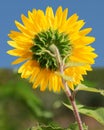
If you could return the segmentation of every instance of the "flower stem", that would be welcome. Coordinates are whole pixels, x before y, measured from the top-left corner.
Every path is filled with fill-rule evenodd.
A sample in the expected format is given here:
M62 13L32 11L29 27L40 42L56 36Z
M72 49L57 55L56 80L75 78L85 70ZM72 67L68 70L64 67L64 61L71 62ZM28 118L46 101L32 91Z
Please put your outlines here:
M64 86L64 90L69 100L70 101L73 108L73 111L74 115L79 127L79 130L83 130L82 122L76 105L75 99L69 88L67 84L67 82L62 76L62 82ZM59 52L58 48L53 44L50 46L51 51L56 55L56 59L59 66L60 73L63 75L64 73L64 59L63 62Z
M73 108L73 111L74 115L79 127L79 130L83 130L82 122L76 105L75 99L71 93L69 87L68 89L67 83L64 79L63 81L64 89L67 96L69 100L70 101Z
M75 98L71 92L67 84L67 81L66 80L62 78L62 82L64 86L64 89L65 93L67 96L72 106L74 115L79 127L79 130L83 130L82 122L80 116L76 105ZM60 70L61 74L64 74L64 65L62 61L62 64L60 66Z
M83 130L82 122L80 116L76 105L75 98L71 92L68 86L66 81L62 78L62 82L64 86L64 89L65 93L67 96L72 106L74 115L79 127L79 130ZM63 75L64 71L63 69L64 67L63 66L65 65L61 64L60 69L60 71Z

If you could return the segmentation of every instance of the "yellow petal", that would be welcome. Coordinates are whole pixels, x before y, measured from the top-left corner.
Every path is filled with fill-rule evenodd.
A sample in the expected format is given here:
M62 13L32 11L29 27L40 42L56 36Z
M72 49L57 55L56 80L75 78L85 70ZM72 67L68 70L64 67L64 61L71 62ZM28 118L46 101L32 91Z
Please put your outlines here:
M82 20L78 20L80 21L77 21L74 27L73 27L76 33L77 30L78 31L84 26L85 22Z
M14 64L18 64L22 62L23 62L29 58L19 58L15 60L11 63Z
M6 42L11 46L15 48L22 48L16 43L17 42L11 41Z
M82 36L85 36L86 35L92 31L92 28L87 28L82 30L78 33Z
M67 24L72 24L76 22L78 20L79 16L77 14L73 14L72 16L68 18L67 22L69 23Z
M25 62L18 70L18 73L21 73L25 70L23 69L27 69L26 68L29 63L29 61Z
M51 7L47 7L46 10L46 16L50 18L54 18L54 14L52 8Z
M30 82L33 82L34 83L36 77L39 73L40 72L40 68L35 66L34 66L31 77L30 78Z
M36 32L34 28L34 23L33 25L32 20L29 19L24 15L22 13L21 18L24 25L27 29L32 31L32 33L33 31L35 35Z
M95 40L95 38L90 36L85 36L87 37L83 37L82 40L87 44L93 43Z
M80 37L74 40L73 38L73 44L76 45L74 44L79 45L87 45L93 43L95 40L95 38L90 36L81 37L79 36Z
M41 81L40 88L41 91L44 91L48 85L48 83L50 75L50 71L49 71L45 69L43 73L44 73L44 76Z
M51 26L53 28L54 19L54 15L53 11L51 7L47 7L46 12L46 18L50 28Z
M33 37L34 36L34 32L33 32L30 30L26 29L26 27L21 24L17 21L15 21L15 23L17 27L21 32L25 33L25 35L28 35Z
M44 70L42 69L41 69L39 74L38 72L38 74L33 85L33 88L37 88L40 84L42 79L43 79L44 75Z

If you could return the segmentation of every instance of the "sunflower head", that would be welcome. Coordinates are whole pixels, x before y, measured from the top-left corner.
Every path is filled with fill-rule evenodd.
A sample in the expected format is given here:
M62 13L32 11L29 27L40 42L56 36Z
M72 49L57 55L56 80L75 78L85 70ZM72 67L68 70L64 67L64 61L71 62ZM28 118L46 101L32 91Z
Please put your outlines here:
M39 86L41 90L45 90L48 86L49 90L57 91L60 91L61 88L63 88L62 79L60 75L55 72L60 72L60 67L59 60L64 63L64 74L68 76L73 78L73 80L71 81L67 81L68 84L71 89L74 89L74 86L80 83L81 80L83 80L83 75L85 75L86 71L90 71L91 70L91 66L94 62L94 58L97 56L93 51L95 50L89 44L93 43L95 39L95 38L87 35L92 29L93 28L88 28L81 30L85 23L83 20L78 20L78 15L74 13L71 17L67 18L68 9L62 10L62 6L57 8L55 15L51 7L47 7L45 13L41 10L37 10L33 9L33 11L28 11L28 16L26 17L25 15L21 15L21 17L23 24L19 23L20 22L15 21L15 23L19 31L11 31L10 35L8 36L12 39L7 43L10 45L15 48L12 50L8 50L8 54L19 57L13 62L13 64L17 64L23 62L23 65L19 68L18 72L21 73L21 77L24 78L29 78L31 83L32 81L33 83L33 87L35 88Z
M33 56L32 56L34 61L35 60L39 63L40 67L44 69L44 68L48 68L47 69L55 71L59 69L59 68L55 54L52 49L52 45L55 45L59 50L60 55L62 58L62 59L67 55L69 54L71 49L71 45L67 34L63 33L59 33L58 30L47 29L49 30L45 31L44 31L37 34L33 40L34 45L31 48L31 49Z

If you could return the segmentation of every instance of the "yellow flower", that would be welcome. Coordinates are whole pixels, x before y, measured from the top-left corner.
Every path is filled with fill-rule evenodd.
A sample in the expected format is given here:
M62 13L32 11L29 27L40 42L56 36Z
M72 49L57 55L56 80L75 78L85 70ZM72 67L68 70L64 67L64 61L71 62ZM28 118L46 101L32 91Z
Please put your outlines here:
M28 16L26 17L25 15L21 15L21 17L23 24L22 24L17 21L15 21L15 23L19 31L11 31L9 35L9 37L12 39L7 43L15 49L13 49L8 51L7 53L11 55L19 57L11 64L18 64L22 62L23 62L23 65L19 68L18 73L21 73L21 77L24 78L29 78L30 82L34 83L33 84L33 88L38 88L36 87L40 86L40 90L44 91L47 87L49 90L58 91L62 88L63 88L62 79L59 73L59 66L55 54L52 49L52 45L54 45L58 48L61 58L66 61L65 62L66 68L64 69L64 73L65 75L73 78L73 80L71 81L67 81L68 85L72 89L83 80L83 75L86 75L86 71L90 71L92 70L91 65L94 64L94 58L98 56L93 52L95 50L88 44L90 44L95 41L95 38L87 35L90 31L91 33L92 28L86 28L81 30L85 23L83 20L78 20L78 15L74 13L71 17L67 18L68 10L69 9L62 10L62 6L57 8L55 15L52 8L47 6L45 14L42 10L37 10L33 9L32 12L28 10Z

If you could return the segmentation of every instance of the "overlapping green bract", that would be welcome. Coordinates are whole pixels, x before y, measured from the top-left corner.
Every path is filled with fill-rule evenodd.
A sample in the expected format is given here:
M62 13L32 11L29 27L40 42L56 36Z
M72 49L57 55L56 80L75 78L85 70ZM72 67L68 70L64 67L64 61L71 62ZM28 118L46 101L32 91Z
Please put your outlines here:
M57 70L58 68L57 61L54 54L50 48L50 47L53 43L58 49L61 57L63 58L67 55L68 55L71 49L70 41L69 40L68 35L63 33L59 33L58 30L47 29L49 30L45 31L44 31L37 34L33 40L34 44L32 48L31 48L33 55L33 60L39 61L37 62L40 64L41 68L49 68L51 70Z

